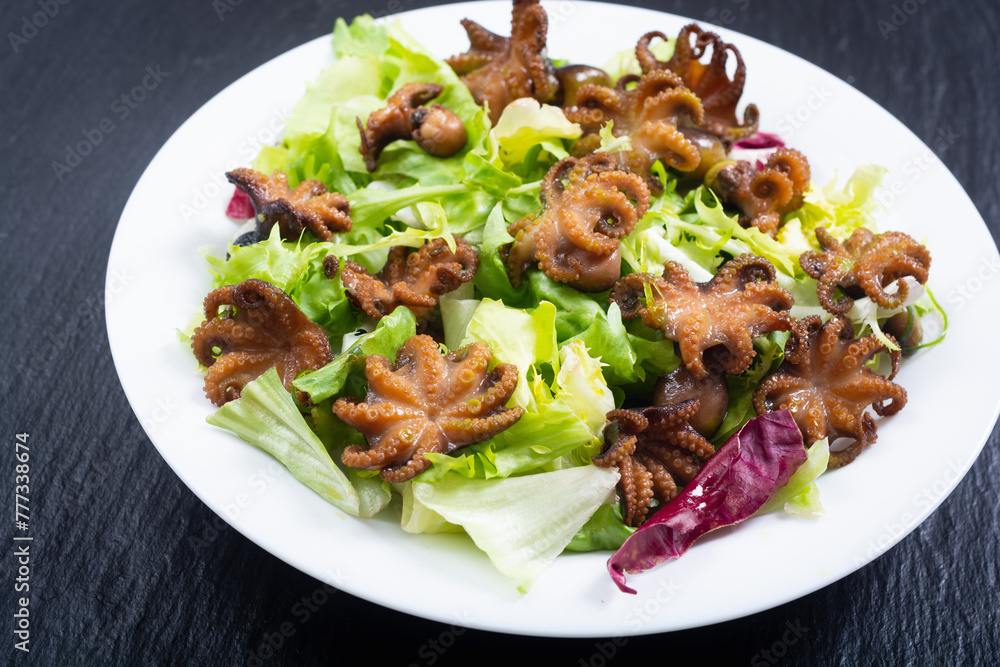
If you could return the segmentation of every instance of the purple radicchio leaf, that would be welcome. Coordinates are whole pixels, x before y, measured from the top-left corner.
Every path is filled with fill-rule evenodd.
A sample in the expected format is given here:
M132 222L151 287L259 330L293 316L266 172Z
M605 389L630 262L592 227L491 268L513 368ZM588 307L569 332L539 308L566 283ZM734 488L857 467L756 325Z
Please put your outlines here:
M625 573L633 574L641 572L663 562L680 557L699 537L715 529L738 523L754 515L778 489L784 486L794 472L808 457L802 436L790 413L784 410L765 414L750 420L742 429L727 440L679 495L660 509L654 516L628 537L608 561L609 572L621 591L634 594L635 590L625 585Z
M255 213L249 196L241 190L236 189L226 209L226 215L231 218L238 219L248 219L254 217Z
M734 147L742 149L758 149L781 148L785 146L785 142L778 135L765 132L757 132L757 133L745 139L735 142Z

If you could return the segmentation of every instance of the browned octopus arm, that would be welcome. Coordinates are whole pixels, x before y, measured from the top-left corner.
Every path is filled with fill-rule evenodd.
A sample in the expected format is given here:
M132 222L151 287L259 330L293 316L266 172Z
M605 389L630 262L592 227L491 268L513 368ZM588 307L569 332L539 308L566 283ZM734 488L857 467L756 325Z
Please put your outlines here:
M735 141L756 134L759 121L759 112L755 104L748 104L741 124L736 117L736 109L742 95L746 78L746 67L741 55L736 47L723 41L717 33L705 31L696 24L690 24L682 28L677 38L672 57L665 62L658 60L648 47L654 38L668 39L663 33L654 31L646 34L641 38L636 48L636 55L643 73L664 70L669 70L681 77L685 85L700 98L704 109L704 118L699 127L722 140L728 149ZM729 51L735 56L736 66L732 80L726 70ZM710 60L705 64L700 60L711 49Z
M799 260L804 271L818 281L817 294L824 309L834 314L845 314L852 306L855 297L867 296L884 309L894 309L902 305L908 297L908 285L902 278L911 277L921 284L926 283L931 259L928 249L903 232L887 232L876 235L864 228L857 229L844 244L836 240L825 227L818 227L815 233L822 250L802 253ZM842 297L835 298L836 287L846 292ZM896 291L890 294L885 289L894 283Z
M620 154L622 166L645 177L649 186L657 191L663 187L649 171L653 163L659 159L666 166L685 172L694 172L702 162L703 146L680 127L687 123L699 124L703 119L702 104L695 94L684 86L680 78L672 72L662 70L649 73L640 77L623 77L614 88L589 83L579 87L576 94L576 105L565 109L564 113L570 121L580 124L584 134L574 147L574 155L586 155L600 146L599 130L610 121L613 136L629 136L632 148Z
M632 231L636 223L648 210L651 194L642 179L635 175L616 169L614 159L606 153L596 153L579 160L571 157L561 160L550 169L541 185L541 209L509 226L509 232L515 239L508 249L506 259L512 284L519 287L524 272L534 263L551 278L587 292L600 292L611 288L619 277L621 269L620 240Z
M387 107L371 112L365 128L360 118L356 119L361 139L360 151L364 158L368 171L373 172L377 167L377 160L386 146L399 139L412 139L428 154L439 157L449 157L459 152L467 143L467 132L461 119L453 112L437 103L428 108L423 105L441 94L443 86L434 83L415 82L405 84L387 99Z
M488 105L491 122L495 125L506 106L516 99L531 97L541 102L549 102L560 89L553 65L545 54L548 16L537 0L513 0L511 38L497 35L468 19L461 20L470 40L470 48L468 52L447 58L447 62L467 86L478 104Z
M487 440L516 423L524 412L521 407L505 408L519 380L516 366L504 362L489 370L492 352L488 345L479 342L443 356L432 337L419 335L411 338L398 350L395 363L377 354L366 358L367 394L364 401L353 398L340 398L334 403L333 413L365 436L367 447L352 445L345 448L341 460L350 467L380 471L380 477L387 482L404 482L433 465L424 455L431 452L449 454L462 447Z
M606 416L608 423L604 430L604 445L600 454L592 458L598 467L617 467L620 474L618 490L624 508L623 517L626 525L636 527L646 520L653 497L664 504L678 495L678 483L685 485L699 472L702 462L714 453L714 447L687 423L698 410L700 401L688 400L677 404L633 410L621 409L608 412Z
M251 169L240 168L226 173L226 178L239 189L248 195L256 215L258 240L268 237L273 226L278 225L281 238L293 241L297 240L305 228L321 241L330 241L334 232L349 231L353 225L350 215L350 206L347 198L337 192L328 192L324 184L316 180L305 180L293 190L289 190L286 174L276 171L269 176Z
M739 224L745 228L754 227L774 238L783 222L786 214L801 208L805 193L810 183L810 168L807 158L796 149L780 148L770 155L762 169L757 169L747 161L738 161L721 163L707 174L706 181L723 203L740 209Z
M463 283L472 280L478 268L479 258L475 248L460 237L455 237L456 249L452 251L445 240L440 238L426 243L415 251L401 245L390 249L388 261L378 273L373 275L357 263L351 261L345 262L341 276L348 297L354 305L376 320L390 313L400 306L408 306L418 320L426 320L442 295L456 289ZM325 261L324 266L329 277L336 273L336 263Z
M243 387L274 366L285 387L291 391L293 381L300 372L309 369L318 369L330 362L333 357L325 330L308 319L282 290L262 280L250 279L236 285L224 286L209 293L204 302L205 320L192 336L192 348L199 363L208 368L204 388L207 397L218 406L239 397Z
M848 447L830 453L829 468L843 467L853 461L865 446L876 441L876 426L873 418L865 410L869 404L879 416L896 414L907 402L906 390L892 382L899 367L900 355L899 351L890 351L872 334L857 340L852 323L844 317L835 317L824 324L819 316L809 316L796 322L785 348L785 359L777 370L758 385L753 396L753 406L758 413L789 409L808 443L829 437L831 446L837 438L854 438ZM892 364L891 373L885 378L867 368L866 362L880 352L889 352Z
M710 375L703 354L713 347L713 359L726 373L737 374L749 369L755 354L752 339L770 332L790 329L792 321L787 312L793 304L792 296L775 282L776 270L766 259L750 255L741 255L728 262L706 283L695 283L679 263L667 262L662 277L645 274L631 274L621 279L611 293L611 300L619 305L623 318L641 317L646 326L660 330L678 345L683 362L694 377L701 378ZM647 299L647 287L651 298Z

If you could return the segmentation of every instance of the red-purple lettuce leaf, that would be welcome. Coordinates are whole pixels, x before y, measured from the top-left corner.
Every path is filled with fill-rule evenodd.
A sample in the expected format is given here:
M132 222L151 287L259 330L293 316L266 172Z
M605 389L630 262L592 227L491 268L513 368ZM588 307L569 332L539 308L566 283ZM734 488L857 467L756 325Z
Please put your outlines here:
M783 148L785 144L781 137L775 134L764 132L757 132L757 133L745 139L738 141L733 145L737 148L746 149L758 149Z
M254 217L255 213L249 196L241 190L236 189L226 209L226 215L231 218L238 219L248 219Z
M802 436L789 411L777 411L751 419L743 428L726 441L678 496L668 503L629 537L608 561L609 572L621 591L634 594L635 590L625 585L625 573L635 574L668 560L680 557L696 539L715 529L740 522L754 515L778 489L784 486L794 472L808 457Z

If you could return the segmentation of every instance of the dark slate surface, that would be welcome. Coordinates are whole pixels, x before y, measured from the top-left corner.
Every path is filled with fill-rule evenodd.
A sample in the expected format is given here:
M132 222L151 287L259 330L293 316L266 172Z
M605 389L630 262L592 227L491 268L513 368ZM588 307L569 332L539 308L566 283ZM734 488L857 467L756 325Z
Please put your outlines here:
M203 534L216 517L182 484L153 448L126 402L112 364L103 321L104 272L115 225L135 181L158 149L184 120L224 86L268 59L328 31L337 16L385 9L381 1L337 2L179 1L168 3L19 0L2 3L0 25L6 36L0 48L0 174L0 249L6 297L0 353L0 395L4 443L21 431L30 432L32 492L31 654L13 650L14 558L5 546L1 635L9 664L257 664L250 652L268 654L263 642L285 625L295 633L263 663L458 665L537 655L555 664L623 664L658 651L664 660L693 658L704 664L1000 664L998 585L1000 466L995 432L969 475L933 516L900 544L862 570L814 594L754 616L698 630L622 641L519 638L447 627L387 610L337 591L304 620L291 609L304 597L324 598L316 581L274 558L232 530L223 528L201 550L190 547L187 537ZM951 127L961 138L941 157L967 190L996 237L1000 231L997 33L1000 14L990 0L848 0L827 4L754 0L717 0L717 4L681 0L648 5L737 29L789 50L852 82L927 141ZM57 179L51 164L107 115L115 124L79 167ZM167 74L124 119L112 104L144 78L147 64ZM24 27L45 6L54 15L37 32ZM5 444L0 463L13 470L13 444ZM10 502L13 473L4 472L3 497ZM425 6L427 0L393 1L404 9ZM11 527L4 523L3 542L11 546ZM223 2L233 10L218 18Z

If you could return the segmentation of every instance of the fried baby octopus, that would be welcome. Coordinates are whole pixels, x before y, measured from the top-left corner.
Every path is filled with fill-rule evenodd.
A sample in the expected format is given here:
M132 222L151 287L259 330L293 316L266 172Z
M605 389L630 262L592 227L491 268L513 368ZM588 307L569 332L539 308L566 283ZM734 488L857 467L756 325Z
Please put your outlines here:
M277 223L282 240L297 241L303 230L308 229L319 241L330 242L334 232L349 231L353 224L349 214L350 206L346 197L336 192L328 192L324 184L316 180L305 180L293 190L289 189L286 175L278 170L268 176L252 169L240 168L226 173L227 179L250 198L257 219L257 241L268 237L273 226Z
M449 157L459 152L466 144L467 132L461 119L453 112L439 104L435 104L428 108L423 105L441 94L443 86L432 83L406 83L387 99L387 106L370 114L366 129L360 118L356 119L361 139L360 151L364 158L367 170L372 173L377 167L377 160L386 146L399 139L412 139L428 154L438 157Z
M808 161L803 154L794 149L780 148L771 155L761 169L757 169L747 161L722 163L707 174L706 179L709 186L719 197L722 203L736 207L740 210L739 224L745 228L754 227L774 238L784 219L784 215L802 207L804 194L810 183L810 169Z
M516 423L524 412L521 407L505 408L518 382L518 370L513 364L501 363L488 372L492 353L488 345L478 342L446 355L441 354L435 341L425 334L411 337L399 350L394 364L380 355L369 355L366 360L366 373L369 386L364 402L351 398L339 398L332 409L340 419L362 432L369 446L350 445L342 453L342 461L350 467L380 471L380 477L387 482L404 482L433 465L423 454L431 452L449 454L462 447L487 440Z
M209 293L204 302L205 320L192 336L192 347L199 364L208 367L204 388L206 395L213 403L220 406L239 397L243 387L274 366L285 387L291 391L293 379L303 370L320 368L331 361L332 355L328 339L323 329L309 320L282 290L262 280L250 279L236 285L224 286ZM221 350L217 357L215 349Z
M908 285L902 278L911 277L923 285L927 279L931 258L928 249L902 232L887 232L876 235L864 228L856 230L845 243L838 242L823 226L815 230L822 251L803 252L799 259L803 271L818 281L817 294L822 307L832 314L844 314L853 306L853 297L860 297L862 293L882 308L891 309L900 307L908 297ZM892 284L896 285L896 291L890 294L885 289ZM835 291L838 287L846 293L835 299Z
M534 261L551 278L586 292L600 292L611 288L619 278L621 268L620 239L628 235L648 209L650 198L649 190L641 178L617 169L613 158L606 153L596 153L579 160L569 157L555 164L544 178L540 188L541 209L512 224L508 231L515 239L509 248L506 259L512 284L519 287L524 272Z
M620 474L618 489L624 508L624 520L627 525L637 527L646 520L649 507L654 497L664 504L676 497L679 483L688 484L701 468L701 462L713 454L714 450L710 443L687 423L699 408L699 400L688 400L677 404L636 410L620 409L607 412L608 425L604 428L604 445L601 453L591 459L598 467L617 467Z
M662 277L637 273L623 277L611 292L611 299L620 307L623 318L641 317L646 326L660 330L678 345L683 363L694 377L703 378L710 375L703 356L707 350L715 348L713 359L726 373L737 374L749 369L755 354L752 339L770 332L789 329L792 321L787 312L793 304L792 296L775 282L776 270L767 260L751 255L742 255L726 263L709 282L695 283L683 267L674 261L666 263Z
M643 73L666 70L676 73L683 81L684 85L700 98L704 111L704 119L699 122L699 127L722 140L727 148L740 139L751 136L758 131L759 113L756 105L750 104L745 108L742 125L736 118L736 109L743 92L746 76L745 63L736 47L723 41L716 33L705 31L695 24L689 24L681 30L676 41L672 57L666 62L658 60L648 48L654 38L666 40L666 36L660 32L648 32L640 40L636 48L636 56ZM727 73L727 61L730 50L736 59L736 67L732 80ZM700 59L708 52L710 47L712 52L708 63L702 63Z
M643 175L655 191L663 187L650 173L650 167L659 159L667 166L683 172L693 172L701 163L701 150L697 141L693 141L679 127L686 123L700 124L704 118L702 104L695 94L684 86L679 76L669 71L660 70L648 73L639 78L632 76L622 77L614 88L589 83L579 87L576 96L577 105L564 110L566 117L572 122L580 124L584 134L574 147L575 155L585 155L597 149L600 144L599 131L609 122L613 122L612 132L616 137L629 136L631 143L631 150L620 153L620 160L628 170Z
M479 260L476 250L462 238L455 237L456 248L453 252L442 237L426 243L417 251L399 245L390 250L388 260L379 272L373 275L357 263L349 261L345 263L341 276L349 300L371 317L377 320L401 306L409 307L418 320L426 320L442 295L456 289L463 283L472 280L478 268ZM335 263L324 261L328 277L336 273Z
M888 350L873 334L856 340L852 323L844 317L835 317L824 324L819 316L809 316L795 323L785 348L785 359L777 370L760 384L753 394L753 405L758 414L778 410L789 410L809 443L828 437L831 444L838 438L849 437L855 440L843 450L830 452L829 467L834 468L845 466L854 460L865 446L876 440L876 427L873 417L864 410L869 404L879 416L896 414L907 402L906 390L891 381L895 377L900 361L900 352ZM893 368L887 378L879 376L866 366L866 362L880 352L889 352Z
M447 58L447 62L467 86L478 104L488 106L491 123L495 125L508 104L516 99L531 97L540 102L549 102L560 89L553 65L545 54L548 16L537 0L513 0L511 38L496 35L468 18L461 21L469 37L470 47L468 52Z

